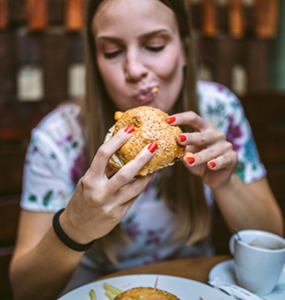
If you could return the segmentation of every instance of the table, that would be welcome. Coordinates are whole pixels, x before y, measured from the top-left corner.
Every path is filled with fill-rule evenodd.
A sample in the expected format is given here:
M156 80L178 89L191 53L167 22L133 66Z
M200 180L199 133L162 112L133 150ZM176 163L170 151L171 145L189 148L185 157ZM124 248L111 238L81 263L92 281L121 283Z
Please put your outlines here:
M233 258L229 255L218 255L216 256L200 257L192 258L178 259L166 261L145 265L124 270L119 272L113 273L100 279L102 279L125 275L140 274L158 274L182 277L198 281L204 283L208 283L208 275L211 269L217 264L223 261L228 260Z

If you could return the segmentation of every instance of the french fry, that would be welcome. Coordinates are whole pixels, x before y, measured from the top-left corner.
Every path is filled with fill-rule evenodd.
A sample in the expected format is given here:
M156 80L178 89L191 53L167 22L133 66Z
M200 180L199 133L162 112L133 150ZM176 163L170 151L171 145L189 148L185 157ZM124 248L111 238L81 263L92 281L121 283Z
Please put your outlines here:
M97 299L96 296L95 292L92 288L89 293L90 294L91 300L96 300Z
M122 293L122 290L118 289L119 288L114 287L109 284L105 282L103 286L106 291L108 291L112 292L112 294L116 295L116 296L121 293Z
M113 300L117 295L113 293L109 290L106 290L105 295L111 300Z

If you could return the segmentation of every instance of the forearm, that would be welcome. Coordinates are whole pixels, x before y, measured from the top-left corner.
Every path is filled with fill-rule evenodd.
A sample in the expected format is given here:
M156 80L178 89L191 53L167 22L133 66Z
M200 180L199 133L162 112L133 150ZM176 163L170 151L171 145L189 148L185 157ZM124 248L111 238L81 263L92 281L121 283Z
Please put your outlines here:
M258 182L253 184L245 184L234 175L232 175L228 183L221 187L213 191L214 196L221 212L230 230L232 231L236 228L239 230L253 228L272 232L283 236L283 220L281 212L271 192L266 179L262 179Z
M82 253L71 250L62 243L55 234L53 228L50 228L39 244L26 254L16 256L11 265L10 272L11 283L13 288L15 299L55 299L65 286L70 278L73 272L78 265L82 257Z

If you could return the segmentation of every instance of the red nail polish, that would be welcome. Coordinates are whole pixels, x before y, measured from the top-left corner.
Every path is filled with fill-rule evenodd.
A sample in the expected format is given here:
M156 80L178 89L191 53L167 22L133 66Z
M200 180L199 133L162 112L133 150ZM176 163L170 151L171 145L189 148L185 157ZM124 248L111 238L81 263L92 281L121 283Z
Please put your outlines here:
M165 120L170 124L171 124L175 122L176 121L176 117L169 117Z
M211 161L213 162L209 162L209 163L213 169L216 165L215 162Z
M185 135L178 135L179 138L181 142L185 142L187 138L186 137Z
M190 156L186 158L188 160L189 164L193 164L195 162L195 158L192 156Z
M157 148L157 144L154 142L152 143L148 146L148 150L152 153L154 153Z
M127 127L124 131L129 134L133 132L134 132L135 129L134 126L131 126Z

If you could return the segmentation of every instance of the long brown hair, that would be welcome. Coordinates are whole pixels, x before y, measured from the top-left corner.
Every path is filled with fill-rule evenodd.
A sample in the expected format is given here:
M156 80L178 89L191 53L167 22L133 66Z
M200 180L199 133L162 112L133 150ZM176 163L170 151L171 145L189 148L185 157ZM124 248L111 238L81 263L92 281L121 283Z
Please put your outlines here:
M195 176L190 172L180 162L171 167L162 170L162 176L159 187L169 206L177 214L177 221L174 239L181 238L188 239L187 245L190 245L200 240L208 235L210 225L208 209L204 194L202 181L200 177ZM96 11L99 6L104 0L90 0L87 4L86 27L86 97L83 106L83 111L86 122L86 140L87 150L90 163L99 146L102 144L107 131L114 123L113 117L116 109L112 101L105 90L98 68L96 58L96 51L92 29L92 21ZM189 16L187 8L183 0L158 0L170 7L175 14L180 34L181 39L187 59L187 64L185 68L184 84L180 95L175 105L172 113L187 111L191 110L199 114L198 102L196 90L196 80L194 54L194 48ZM114 230L104 237L100 239L100 243L111 261L116 262L116 242L129 240L118 225Z

